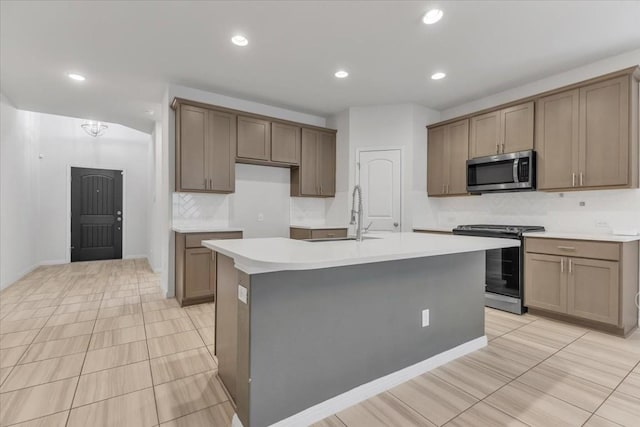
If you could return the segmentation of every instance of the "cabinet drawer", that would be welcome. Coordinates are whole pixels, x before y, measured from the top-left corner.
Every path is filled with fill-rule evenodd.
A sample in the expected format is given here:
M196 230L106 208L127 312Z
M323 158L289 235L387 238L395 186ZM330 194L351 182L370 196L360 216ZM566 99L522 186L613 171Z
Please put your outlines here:
M550 254L571 257L573 257L612 260L616 261L620 259L620 247L619 243L575 240L537 238L527 238L525 240L525 249L527 253L535 253Z
M192 233L186 234L186 248L194 248L203 247L201 242L204 240L236 239L242 238L242 232L214 232L210 233Z
M342 229L334 229L312 230L311 233L311 239L326 238L343 237L347 237L347 229L346 228Z

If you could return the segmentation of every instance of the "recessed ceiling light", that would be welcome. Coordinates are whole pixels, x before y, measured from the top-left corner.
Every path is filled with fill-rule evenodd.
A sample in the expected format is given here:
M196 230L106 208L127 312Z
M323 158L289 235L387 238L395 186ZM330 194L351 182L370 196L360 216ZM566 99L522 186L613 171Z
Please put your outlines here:
M429 25L433 24L437 22L441 19L443 15L443 11L439 9L431 9L425 14L423 18L423 22L428 25Z
M435 80L439 80L445 78L446 76L446 74L442 72L437 72L433 74L432 73L431 79Z
M347 71L343 70L339 70L333 75L338 78L344 78L348 77L349 73Z
M68 76L70 79L78 81L85 81L86 79L84 76L76 73L69 73Z
M247 46L248 44L248 39L245 37L241 35L236 35L231 38L232 43L233 43L238 46Z

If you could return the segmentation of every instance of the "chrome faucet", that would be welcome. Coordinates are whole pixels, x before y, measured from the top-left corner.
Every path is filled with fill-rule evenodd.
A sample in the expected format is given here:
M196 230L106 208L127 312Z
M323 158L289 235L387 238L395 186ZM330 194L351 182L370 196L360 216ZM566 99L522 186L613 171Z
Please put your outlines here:
M351 219L350 224L352 225L356 224L356 213L357 215L356 238L357 241L363 241L362 230L363 208L361 187L359 185L355 185L352 195L352 200ZM356 193L358 193L358 211L355 210Z

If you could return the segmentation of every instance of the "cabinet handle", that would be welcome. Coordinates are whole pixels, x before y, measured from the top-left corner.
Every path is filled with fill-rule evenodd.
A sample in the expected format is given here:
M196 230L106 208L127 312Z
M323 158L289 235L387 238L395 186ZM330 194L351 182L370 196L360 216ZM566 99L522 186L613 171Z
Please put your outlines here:
M502 145L502 149L501 151L504 155L505 149L505 144L503 141Z
M564 258L561 258L560 267L561 265L561 273L564 273Z
M496 145L496 151L498 155L500 152L500 145L498 142Z
M569 273L572 274L572 260L570 257L568 262L569 262L568 266L569 264Z
M575 172L572 172L572 187L575 187L576 183L576 176Z
M446 193L449 194L449 184L447 184L446 187Z
M561 250L574 251L575 251L575 247L565 246L558 246L557 248Z
M205 177L204 182L204 188L205 190L208 189L208 181Z
M580 186L583 186L583 172L580 172L579 176L579 180Z
M328 233L327 236L330 237L335 237L335 233Z
M213 190L211 189L213 189L212 180L213 179L209 179L209 189Z
M443 184L442 189L442 193L445 194L446 194L446 188L445 184Z

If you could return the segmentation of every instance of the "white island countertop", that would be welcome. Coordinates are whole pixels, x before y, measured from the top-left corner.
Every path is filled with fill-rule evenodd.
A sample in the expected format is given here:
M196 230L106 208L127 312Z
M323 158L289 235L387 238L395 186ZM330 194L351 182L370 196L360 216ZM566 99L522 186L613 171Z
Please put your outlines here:
M519 246L520 242L514 239L508 239L415 233L368 234L369 239L359 242L352 240L313 242L280 238L203 241L204 246L234 259L236 268L248 274L255 274L278 271L319 269L351 265L472 252Z

